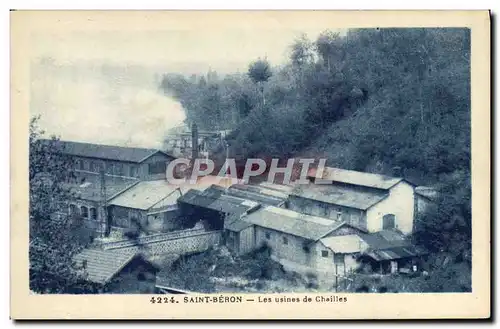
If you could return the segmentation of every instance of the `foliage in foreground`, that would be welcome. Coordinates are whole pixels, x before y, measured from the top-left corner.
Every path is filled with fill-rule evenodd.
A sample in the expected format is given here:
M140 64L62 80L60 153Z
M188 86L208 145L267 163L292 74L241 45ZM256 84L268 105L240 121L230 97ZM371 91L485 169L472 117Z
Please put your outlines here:
M279 287L275 288L276 284L281 281L285 286L292 287L301 286L305 287L306 283L299 275L285 271L281 265L271 259L269 249L264 247L241 257L234 256L224 247L216 247L201 253L182 257L173 264L171 268L167 269L164 274L169 283L173 287L183 290L199 292L238 291L244 292L255 291L280 291Z
M415 275L400 275L402 274L379 276L372 276L357 274L353 276L354 282L347 291L350 292L365 292L388 293L416 293L449 292L471 292L471 272L470 263L462 262L457 263L452 263L446 266L435 268L426 275L419 274Z
M62 216L58 219L54 217L54 213L63 213L67 210L65 201L72 196L65 186L70 174L71 161L59 152L57 139L42 140L43 132L38 129L38 117L34 117L30 123L29 150L29 191L30 195L29 218L30 229L29 252L30 276L30 290L39 293L75 293L89 291L93 291L97 288L80 277L72 266L72 258L88 241L89 231L83 224L82 219L77 216Z

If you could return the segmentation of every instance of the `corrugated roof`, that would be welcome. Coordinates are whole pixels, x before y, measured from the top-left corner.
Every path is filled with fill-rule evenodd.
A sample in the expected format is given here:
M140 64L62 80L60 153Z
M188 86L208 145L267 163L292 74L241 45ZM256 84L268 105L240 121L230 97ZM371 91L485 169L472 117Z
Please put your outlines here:
M75 178L73 182L64 184L64 186L70 189L74 194L76 198L84 200L95 201L101 201L101 178L99 174L89 173L75 173ZM139 180L134 178L129 178L117 176L113 176L105 175L106 198L109 200L119 193L139 182Z
M174 193L180 197L181 193L177 190L177 186L169 184L166 180L157 180L153 181L142 181L113 199L108 203L111 205L125 207L136 209L147 210L165 198ZM174 205L176 202L176 198L175 200Z
M389 189L404 179L377 174L362 172L331 167L325 167L322 176L318 175L316 167L311 169L308 174L309 177L318 178L325 180L338 182L347 184L363 186L381 189Z
M362 251L365 249L366 243L361 239L359 235L353 234L349 235L345 235L328 237L320 239L320 240L326 247L330 249L335 253L357 253Z
M267 195L261 193L243 189L230 187L226 193L229 195L245 199L254 201L262 204L278 206L279 205L286 201L286 198L280 198Z
M234 184L228 189L233 190L241 190L249 192L261 194L271 198L280 199L284 200L288 197L288 193L275 189L264 186L258 185L238 184Z
M297 185L290 195L294 195L309 199L316 200L327 203L358 209L365 210L377 203L381 201L388 196L388 192L373 190L369 191L360 189L354 187L325 184L325 185L308 184L306 185Z
M244 203L235 203L234 201L230 200L225 196L223 195L217 199L212 203L208 206L208 208L222 212L228 214L237 216L242 214L246 211L251 208L251 206L243 204Z
M372 258L377 261L388 260L411 257L422 255L428 252L424 248L413 245L402 233L387 230L368 234L353 234L349 235L328 237L320 239L323 244L334 252L341 253L362 253Z
M411 242L407 240L405 236L401 233L395 231L386 230L378 232L365 234L358 234L368 245L369 249L385 249L394 247L405 246L410 246Z
M111 145L107 145L88 143L69 141L58 141L62 152L69 155L76 156L95 158L128 162L139 163L143 161L156 153L160 153L173 159L173 156L169 155L162 151L156 149L133 147L124 147Z
M196 206L203 207L208 207L215 199L212 197L207 196L203 195L202 191L191 189L182 195L178 200L178 202L184 203Z
M235 183L236 179L233 180L232 178L213 175L208 175L206 176L198 177L195 182L191 182L190 177L185 181L181 183L176 185L186 192L191 189L201 190L205 190L209 188L216 188L224 190L230 186Z
M216 198L225 193L225 188L222 187L217 185L210 185L209 187L204 190L203 191L203 195L214 198Z
M78 267L82 266L84 261L86 261L86 266L85 270L87 274L87 280L101 284L105 284L109 281L132 260L135 256L137 252L129 251L125 249L108 250L92 249L84 249L81 253L76 255L73 260Z
M259 204L250 200L247 200L224 194L216 196L212 193L214 191L201 191L191 190L178 199L179 202L190 204L196 206L223 212L229 215L238 217L249 209L253 208L259 205Z
M251 213L241 219L252 224L301 237L312 240L317 240L333 230L343 223L329 219L303 214L291 210L270 206L266 207Z
M412 245L407 245L409 246L399 247L388 248L381 250L371 250L365 254L377 261L390 260L419 256L424 255L428 252L426 250L420 247Z
M224 228L230 231L238 232L249 227L254 225L246 221L239 219L236 220L227 224Z

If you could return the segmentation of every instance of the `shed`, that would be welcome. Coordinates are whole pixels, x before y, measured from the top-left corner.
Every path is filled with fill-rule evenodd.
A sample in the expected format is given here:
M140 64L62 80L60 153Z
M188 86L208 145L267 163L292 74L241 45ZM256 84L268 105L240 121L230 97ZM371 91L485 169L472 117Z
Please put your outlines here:
M237 222L230 225L230 230L235 231L239 231L239 236L235 234L235 238L239 238L238 244L241 251L243 245L251 243L252 247L246 249L256 249L266 244L271 250L271 256L283 264L294 264L296 271L300 271L300 267L311 269L315 267L315 254L311 247L314 242L321 238L331 234L345 225L345 223L325 218L303 214L287 209L272 206L271 205L249 213L240 219L254 226L248 228L244 225ZM245 240L247 232L253 232L253 240Z
M243 218L244 221L262 227L300 237L305 239L314 241L324 236L344 223L336 221L330 219L303 214L290 210L271 206L267 206L261 210L254 212Z
M414 271L418 269L421 257L429 253L425 248L415 245L399 232L386 230L369 234L360 234L360 238L365 242L367 246L360 256L360 261L371 267L375 271L379 271L383 273L389 272L394 273L403 269L403 271Z
M203 221L211 229L222 229L225 225L226 218L237 218L252 208L258 207L259 203L223 194L219 189L210 188L203 191L194 190L190 190L181 197L178 201L181 214L185 220L190 220L194 222Z
M147 231L156 232L169 231L182 228L182 222L178 221L177 200L182 194L178 187L170 184L164 180L156 180L154 181L142 181L112 199L109 203L113 226L125 228L135 228L138 226Z
M117 249L113 250L89 249L85 249L80 253L73 257L75 268L89 281L105 286L107 291L118 289L118 286L129 285L130 275L133 275L132 281L136 280L141 281L149 280L153 279L158 269L151 263L142 257L139 253L134 251ZM119 291L122 292L136 292L134 291Z

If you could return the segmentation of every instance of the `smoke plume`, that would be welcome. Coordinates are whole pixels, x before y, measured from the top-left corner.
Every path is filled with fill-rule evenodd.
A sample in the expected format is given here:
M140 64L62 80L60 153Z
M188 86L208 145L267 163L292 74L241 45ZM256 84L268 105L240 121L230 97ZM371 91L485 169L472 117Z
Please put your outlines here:
M31 115L41 115L40 125L47 135L57 135L63 140L67 140L125 146L161 148L167 130L182 123L186 115L180 103L162 94L158 87L158 73L151 69L134 66L113 66L100 63L80 63L58 64L51 60L45 60L32 65L31 76L31 102L30 107Z

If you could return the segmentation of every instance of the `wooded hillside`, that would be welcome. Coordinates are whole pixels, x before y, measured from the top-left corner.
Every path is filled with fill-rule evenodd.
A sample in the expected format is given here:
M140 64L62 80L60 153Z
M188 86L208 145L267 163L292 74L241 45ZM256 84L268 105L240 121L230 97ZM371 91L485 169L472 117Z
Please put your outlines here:
M419 221L416 238L433 250L452 251L462 261L470 257L471 211L470 204L470 30L455 28L438 29L422 28L418 29L363 29L349 30L344 36L327 30L315 40L310 40L304 35L291 45L289 60L286 65L274 67L263 58L249 64L248 73L218 76L216 72L188 77L172 74L166 74L161 85L166 93L179 100L185 108L188 122L195 122L203 129L234 129L230 144L238 157L271 157L288 158L302 156L328 159L327 165L357 170L390 174L393 167L400 167L406 176L419 185L435 185L442 191L438 209Z

